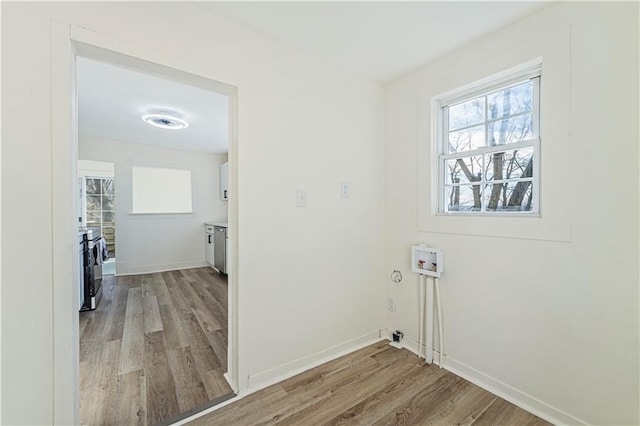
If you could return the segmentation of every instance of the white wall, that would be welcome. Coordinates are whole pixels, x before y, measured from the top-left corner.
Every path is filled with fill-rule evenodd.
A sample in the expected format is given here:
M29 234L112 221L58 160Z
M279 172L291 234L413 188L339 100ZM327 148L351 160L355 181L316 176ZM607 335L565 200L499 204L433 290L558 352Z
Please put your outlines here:
M219 194L219 166L227 160L227 155L219 155L170 149L144 144L102 139L80 135L78 151L79 159L114 162L115 166L116 244L117 245L116 274L141 273L202 266L206 266L205 253L204 222L211 220L227 221L227 202L221 201ZM160 215L156 214L132 214L132 183L131 168L136 165L177 168L191 171L193 213Z
M115 164L111 162L96 161L90 160L86 160L78 159L78 176L98 177L102 177L113 178L115 175Z
M218 18L196 4L163 3L2 3L2 91L3 99L2 124L2 419L2 424L39 424L52 422L52 350L55 333L51 326L53 297L51 247L52 221L66 220L51 215L51 91L51 20L65 22L167 54L181 69L239 87L239 272L239 372L242 389L268 378L267 370L285 372L327 349L368 336L383 326L384 220L382 122L382 88L376 83L361 79L226 20ZM309 207L295 208L295 188L308 190ZM352 198L339 199L340 182L352 184ZM57 410L56 418L68 424L73 408ZM38 260L34 265L33 242L38 240Z
M445 266L441 284L444 313L446 366L493 389L552 420L569 423L614 424L639 424L639 403L638 226L638 3L566 3L549 7L532 16L450 54L386 85L386 111L387 271L399 268L406 277L401 284L387 283L388 296L397 300L397 312L387 312L388 328L403 330L411 343L418 335L417 277L410 272L409 245L421 242L443 249ZM434 218L428 209L431 165L430 100L434 96L538 56L543 56L542 99L542 219L510 220L503 230L495 219L478 220Z

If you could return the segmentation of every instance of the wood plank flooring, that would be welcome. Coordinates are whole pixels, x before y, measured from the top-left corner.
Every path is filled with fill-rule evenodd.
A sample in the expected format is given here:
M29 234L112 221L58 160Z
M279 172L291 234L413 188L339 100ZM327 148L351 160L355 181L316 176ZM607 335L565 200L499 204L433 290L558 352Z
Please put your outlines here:
M227 279L209 267L124 277L104 276L103 295L96 310L80 313L80 422L84 425L152 425L172 418L232 392L222 375L226 372L227 356Z
M291 425L517 425L541 426L550 424L455 375L434 365L427 365L414 354L391 347L383 341L320 366L257 392L191 422L189 426L220 425L262 425L266 424Z

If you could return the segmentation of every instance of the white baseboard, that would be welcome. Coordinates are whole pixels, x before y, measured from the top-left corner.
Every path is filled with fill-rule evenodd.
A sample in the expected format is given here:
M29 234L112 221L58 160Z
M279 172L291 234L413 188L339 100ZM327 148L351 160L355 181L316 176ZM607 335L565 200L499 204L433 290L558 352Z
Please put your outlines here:
M185 261L181 262L177 262L164 264L159 264L136 266L129 266L128 262L117 262L117 266L118 276L135 275L154 273L186 269L205 267L210 265L204 261Z
M311 355L300 358L263 371L251 374L247 378L246 389L239 392L244 396L294 376L308 370L382 340L379 330L375 330L364 335L350 340Z
M223 376L228 383L229 385L236 394L238 393L238 387L236 383L232 380L231 375L227 372L226 371L223 375Z
M521 408L537 416L554 424L586 425L587 423L532 396L517 389L474 368L456 360L444 354L443 368ZM419 342L411 338L405 337L398 345L394 344L393 346L407 349L417 355L419 352ZM440 355L439 351L433 350L433 363L439 366ZM388 330L382 333L383 336L392 336ZM422 353L425 353L424 343Z
M562 424L581 425L586 425L586 422L575 417L515 388L497 379L491 377L467 365L445 355L443 368L479 386L500 397L533 414L556 425Z

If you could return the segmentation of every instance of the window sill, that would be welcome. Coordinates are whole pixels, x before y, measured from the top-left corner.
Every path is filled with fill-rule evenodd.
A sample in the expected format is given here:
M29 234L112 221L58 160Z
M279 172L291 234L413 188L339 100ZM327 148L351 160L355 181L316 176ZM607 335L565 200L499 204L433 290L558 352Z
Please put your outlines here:
M435 216L442 217L490 217L513 218L539 218L542 216L538 213L524 212L503 212L505 213L489 212L469 213L463 212L440 212L435 214Z
M195 212L174 212L170 213L168 212L164 213L156 212L149 212L145 213L139 212L129 212L128 216L133 219L156 218L162 217L163 218L176 218L195 217Z

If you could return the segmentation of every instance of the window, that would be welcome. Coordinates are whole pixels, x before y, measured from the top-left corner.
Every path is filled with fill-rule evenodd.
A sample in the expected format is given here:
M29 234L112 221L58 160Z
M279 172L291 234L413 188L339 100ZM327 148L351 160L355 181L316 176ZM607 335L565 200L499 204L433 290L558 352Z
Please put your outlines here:
M510 75L479 87L475 87L437 100L438 128L439 213L450 214L539 214L539 169L538 164L540 145L539 100L540 86L540 65L536 68Z
M115 195L114 190L115 186L113 178L101 177L89 177L80 179L85 179L86 197L84 204L86 205L86 227L99 227L101 230L101 235L106 239L109 255L109 259L115 257Z
M192 207L191 170L186 170L169 168L133 166L132 171L132 207L133 213L192 213Z

